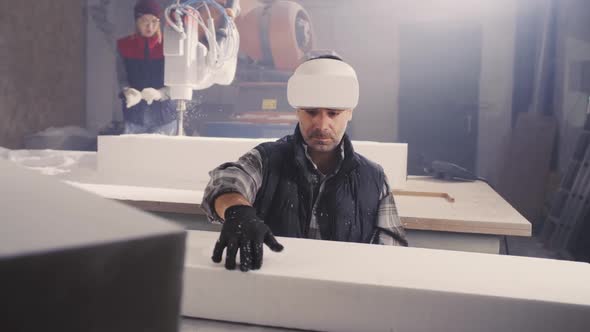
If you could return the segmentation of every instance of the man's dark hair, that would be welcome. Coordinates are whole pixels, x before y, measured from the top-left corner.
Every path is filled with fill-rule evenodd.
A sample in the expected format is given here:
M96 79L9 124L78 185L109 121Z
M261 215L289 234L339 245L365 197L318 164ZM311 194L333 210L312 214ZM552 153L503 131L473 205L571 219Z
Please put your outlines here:
M340 56L334 51L310 51L306 56L304 62L305 62L318 59L330 59L342 61L344 62L343 58Z
M335 55L322 55L314 58L309 59L308 62L309 60L324 59L330 59L342 61L344 60L340 57Z

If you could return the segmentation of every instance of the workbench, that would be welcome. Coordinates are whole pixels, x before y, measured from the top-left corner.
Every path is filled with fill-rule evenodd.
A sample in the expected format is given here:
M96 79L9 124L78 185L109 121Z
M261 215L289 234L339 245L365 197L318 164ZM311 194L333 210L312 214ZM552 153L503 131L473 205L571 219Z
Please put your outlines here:
M531 223L527 220L505 200L489 185L483 181L467 182L451 182L425 177L409 177L406 186L406 191L446 193L455 200L451 202L441 197L419 197L399 195L395 196L399 214L405 227L408 231L408 239L412 246L426 248L455 250L499 254L501 241L504 236L532 236Z
M406 229L410 246L415 247L499 254L502 236L531 236L531 224L485 182L449 182L426 177L417 177L409 176L406 185L405 192L434 192L447 193L455 202L451 202L443 197L431 197L395 195L398 212ZM200 208L203 192L199 190L166 189L131 186L71 183L70 184L95 193L101 196L117 200L144 210L154 212L162 216L184 224L188 229L218 231L221 226L210 224Z
M157 135L126 135L114 137L99 137L99 152L46 151L5 151L7 157L17 163L57 177L73 185L107 198L114 199L181 223L188 229L218 231L220 226L209 223L199 206L202 200L203 191L209 179L207 172L224 161L234 160L254 146L268 140L182 137L172 137ZM378 162L383 166L391 184L401 219L406 229L410 246L415 247L498 254L503 236L531 236L531 224L486 183L480 181L472 182L450 182L424 177L406 176L407 145L391 143L356 142L355 147L365 155ZM438 193L447 196L407 196L407 192ZM205 159L198 151L208 151Z

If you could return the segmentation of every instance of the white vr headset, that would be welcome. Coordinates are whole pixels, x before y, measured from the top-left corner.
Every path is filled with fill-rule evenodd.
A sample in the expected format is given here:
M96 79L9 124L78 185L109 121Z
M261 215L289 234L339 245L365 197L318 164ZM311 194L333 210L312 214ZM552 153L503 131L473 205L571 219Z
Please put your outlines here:
M295 108L317 108L340 109L353 109L357 106L359 97L359 83L354 69L349 65L343 61L331 58L319 58L306 61L299 66L291 77L288 82L288 100L290 105Z

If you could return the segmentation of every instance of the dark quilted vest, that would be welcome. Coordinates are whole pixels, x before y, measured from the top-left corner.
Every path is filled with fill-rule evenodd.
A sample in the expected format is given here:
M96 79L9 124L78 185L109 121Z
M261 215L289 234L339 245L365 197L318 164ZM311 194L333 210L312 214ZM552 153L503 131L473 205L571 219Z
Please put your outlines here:
M254 205L259 215L277 236L296 237L307 237L312 213L315 213L322 239L329 240L367 243L371 241L377 219L380 195L384 182L384 173L379 165L354 152L351 142L346 134L343 139L345 157L337 174L326 181L314 207L313 196L314 181L318 181L314 173L306 170L313 168L307 159L302 144L302 137L297 126L294 134L283 138L275 142L264 143L256 147L261 154L264 165L263 183L259 191Z

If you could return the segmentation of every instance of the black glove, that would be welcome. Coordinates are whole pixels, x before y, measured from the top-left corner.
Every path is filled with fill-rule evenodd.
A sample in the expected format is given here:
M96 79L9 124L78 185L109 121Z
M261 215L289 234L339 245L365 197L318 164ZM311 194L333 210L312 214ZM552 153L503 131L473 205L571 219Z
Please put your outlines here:
M276 252L282 251L284 247L277 241L267 225L261 219L257 217L255 208L244 205L238 205L227 208L225 212L225 221L222 228L220 236L215 246L213 253L212 260L217 263L221 262L223 251L227 246L225 267L229 270L235 269L236 265L236 257L238 249L240 250L240 269L244 271L260 269L262 265L263 255L263 243L267 245L270 249Z

